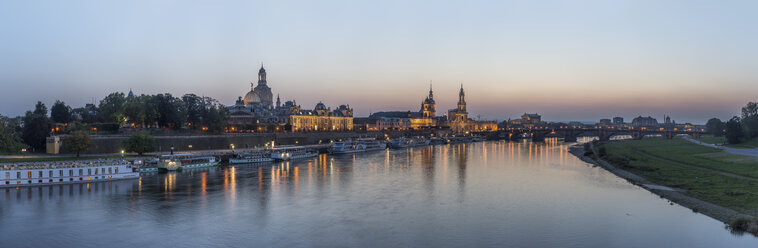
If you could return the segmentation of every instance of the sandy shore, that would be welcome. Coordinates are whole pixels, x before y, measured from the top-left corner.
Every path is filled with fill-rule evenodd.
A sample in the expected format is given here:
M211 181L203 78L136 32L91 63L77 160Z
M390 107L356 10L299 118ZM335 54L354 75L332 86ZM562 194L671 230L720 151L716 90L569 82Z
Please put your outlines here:
M633 184L641 187L655 194L663 197L673 202L723 222L728 223L734 219L742 217L754 217L750 215L740 213L734 210L685 195L686 191L681 189L674 189L663 186L657 185L640 176L614 166L601 159L596 160L590 157L584 155L584 147L580 145L576 145L569 148L569 152L585 162L601 167L617 176L625 179Z

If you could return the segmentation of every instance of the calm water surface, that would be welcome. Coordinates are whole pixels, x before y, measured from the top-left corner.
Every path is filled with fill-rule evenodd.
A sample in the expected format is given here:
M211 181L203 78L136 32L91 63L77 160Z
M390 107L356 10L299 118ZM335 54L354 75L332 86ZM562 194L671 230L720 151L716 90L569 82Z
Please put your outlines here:
M567 153L567 145L555 140L540 144L525 142L486 142L438 146L343 156L321 156L316 159L272 164L235 166L190 170L178 173L143 175L139 180L16 189L0 189L0 247L153 247L162 246L185 247L423 247L758 247L758 239L751 236L734 236L720 222L682 207L674 205L599 168L592 167Z

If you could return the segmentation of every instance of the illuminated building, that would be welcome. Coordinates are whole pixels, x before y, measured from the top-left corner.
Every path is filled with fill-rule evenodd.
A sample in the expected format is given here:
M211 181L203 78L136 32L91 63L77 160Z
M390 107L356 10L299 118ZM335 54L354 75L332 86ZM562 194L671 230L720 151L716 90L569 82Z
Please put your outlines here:
M323 104L320 101L315 107L313 111L302 111L298 114L289 115L289 121L292 131L348 131L353 130L353 109L346 105L339 106L336 110L332 111Z

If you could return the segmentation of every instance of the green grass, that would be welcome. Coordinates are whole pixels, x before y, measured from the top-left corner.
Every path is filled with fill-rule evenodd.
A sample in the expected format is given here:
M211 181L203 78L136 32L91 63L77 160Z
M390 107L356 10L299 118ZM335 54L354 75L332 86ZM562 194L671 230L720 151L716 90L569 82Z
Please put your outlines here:
M720 145L724 143L725 143L725 139L723 136L717 137L712 136L714 135L703 135L700 137L695 139L697 140L705 143L712 144L716 144Z
M744 141L743 141L738 144L731 145L727 145L727 147L735 148L746 149L758 148L758 138L751 138L751 139Z
M602 158L614 165L643 177L654 183L669 187L685 189L690 196L745 213L752 214L758 213L758 182L719 174L714 172L687 167L681 164L718 171L726 172L758 179L758 162L756 158L738 155L726 154L717 149L698 145L679 138L668 140L660 138L631 140L600 145L598 149L604 148L607 155Z

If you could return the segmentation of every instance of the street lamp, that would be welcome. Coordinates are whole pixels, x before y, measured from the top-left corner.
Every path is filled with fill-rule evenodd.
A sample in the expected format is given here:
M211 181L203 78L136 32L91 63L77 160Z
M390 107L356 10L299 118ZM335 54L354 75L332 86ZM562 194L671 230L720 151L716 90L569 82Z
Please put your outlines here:
M234 144L230 144L231 150L232 148L232 153L234 153L235 145Z
M124 160L125 150L121 150L121 159Z
M174 147L172 144L170 147L170 151L171 153L169 154L173 155L174 153Z

